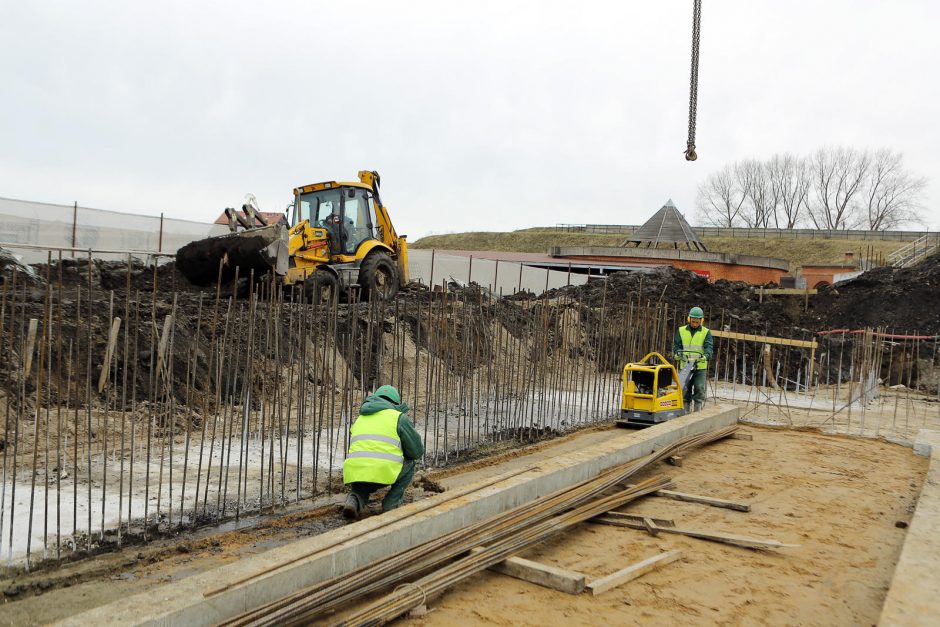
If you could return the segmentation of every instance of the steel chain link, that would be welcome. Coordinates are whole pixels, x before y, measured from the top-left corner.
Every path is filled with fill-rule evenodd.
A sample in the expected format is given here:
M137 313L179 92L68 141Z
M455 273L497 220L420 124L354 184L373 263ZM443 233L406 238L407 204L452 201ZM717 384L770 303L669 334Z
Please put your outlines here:
M684 157L688 161L695 161L697 157L695 142L697 107L698 76L701 11L701 0L693 0L693 19L690 90L687 149Z

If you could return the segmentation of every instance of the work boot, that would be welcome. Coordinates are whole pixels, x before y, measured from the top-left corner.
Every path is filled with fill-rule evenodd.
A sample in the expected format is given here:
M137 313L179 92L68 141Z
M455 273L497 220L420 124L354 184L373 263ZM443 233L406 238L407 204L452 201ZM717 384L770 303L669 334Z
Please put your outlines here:
M692 411L696 412L701 411L704 407L704 401L695 401L694 404L694 410Z
M354 494L350 493L347 497L343 506L342 513L345 518L351 520L355 520L359 518L361 507L358 499Z

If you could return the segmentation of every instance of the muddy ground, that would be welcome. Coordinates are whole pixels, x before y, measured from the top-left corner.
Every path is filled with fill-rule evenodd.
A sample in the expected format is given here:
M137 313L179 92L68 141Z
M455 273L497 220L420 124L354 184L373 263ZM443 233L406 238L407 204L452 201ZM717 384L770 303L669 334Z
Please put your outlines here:
M753 511L745 513L649 497L628 506L625 511L674 520L683 526L779 540L801 546L770 551L755 551L669 534L651 537L640 531L586 523L525 553L526 558L586 573L589 579L609 574L632 563L666 550L682 550L682 560L597 597L568 595L492 573L476 574L430 604L430 614L401 623L426 625L473 624L677 624L876 624L926 469L926 461L907 448L884 442L758 427L744 427L754 440L726 439L685 455L682 468L660 464L648 474L666 473L675 481L677 490L749 503ZM60 568L1 580L0 623L35 624L57 620L131 594L159 590L159 586L342 524L336 504L306 511L292 511L264 520L245 521L245 528L202 533L123 550ZM530 463L529 455L553 455L578 446L577 439L604 437L597 428L522 450L517 449L433 474L413 495L421 499L425 486L439 485L449 489Z

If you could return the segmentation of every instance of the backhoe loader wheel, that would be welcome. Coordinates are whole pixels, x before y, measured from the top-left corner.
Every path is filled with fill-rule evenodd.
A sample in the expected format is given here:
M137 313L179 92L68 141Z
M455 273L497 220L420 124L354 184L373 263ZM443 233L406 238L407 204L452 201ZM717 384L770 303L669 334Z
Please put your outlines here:
M380 252L372 252L363 262L360 269L359 282L367 298L376 298L380 300L390 300L395 297L399 288L398 271L396 265L386 253Z
M317 270L306 279L304 283L304 292L308 301L313 304L330 304L338 298L339 290L339 283L336 276L332 272L325 270Z

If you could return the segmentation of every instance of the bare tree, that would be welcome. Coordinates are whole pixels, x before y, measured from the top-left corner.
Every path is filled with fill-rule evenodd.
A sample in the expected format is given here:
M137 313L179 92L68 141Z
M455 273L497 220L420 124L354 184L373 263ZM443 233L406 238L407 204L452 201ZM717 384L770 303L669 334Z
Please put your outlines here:
M698 189L697 207L698 213L698 221L704 224L721 227L733 227L741 224L740 214L746 197L742 192L736 176L736 164L729 164L717 172L710 174Z
M772 225L776 208L774 204L773 190L764 164L756 159L748 159L735 164L735 173L746 202L741 213L744 223L751 228L766 228Z
M903 166L903 154L887 149L881 149L874 154L869 171L865 192L867 225L870 230L888 230L905 224L921 222L921 197L927 182L924 177L916 177L906 171Z
M809 216L816 228L833 230L854 228L864 223L857 197L864 186L871 162L871 152L846 147L821 148L812 155L809 166L811 171L814 201L808 207Z
M793 229L808 221L817 229L834 230L860 228L883 230L921 221L922 199L927 180L905 171L902 154L884 148L875 152L847 147L825 147L806 158L788 153L776 154L766 161L747 159L725 165L720 171L710 174L698 188L697 217L700 223L722 227L777 228Z
M790 153L774 154L766 164L767 174L769 179L773 197L774 213L774 223L776 228L793 229L800 224L802 212L807 203L810 186L810 180L806 160Z

